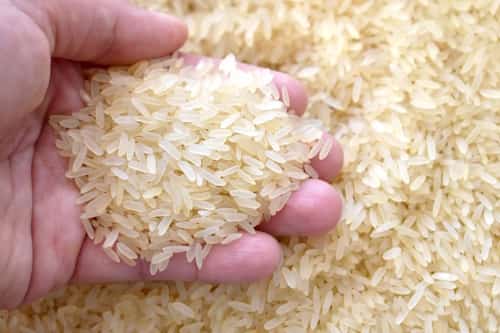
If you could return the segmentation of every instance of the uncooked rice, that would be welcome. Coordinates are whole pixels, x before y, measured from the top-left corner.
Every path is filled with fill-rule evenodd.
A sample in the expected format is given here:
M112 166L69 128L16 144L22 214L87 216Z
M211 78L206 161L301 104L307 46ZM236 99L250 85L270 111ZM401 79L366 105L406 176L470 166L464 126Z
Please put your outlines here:
M405 332L498 332L500 313L500 111L500 2L496 0L431 1L351 0L270 1L250 0L135 0L146 7L183 16L189 24L190 40L183 50L218 57L233 53L241 60L291 73L305 83L310 94L309 115L320 119L343 145L346 155L342 176L334 182L345 200L343 221L334 231L319 238L280 238L284 254L281 268L268 280L246 285L213 285L197 283L172 283L90 286L73 286L17 311L0 312L0 332L265 332L265 328L275 327L270 332L392 333ZM384 253L397 247L402 252L391 260L383 260ZM411 192L410 185L422 175L426 179ZM175 303L187 304L194 314L178 306L168 306Z
M332 149L333 138L325 135L320 121L301 118L287 113L289 101L287 87L280 87L286 101L279 100L271 72L267 70L242 70L233 55L228 55L218 65L209 60L201 60L197 65L185 65L183 59L177 56L138 63L130 67L93 71L84 92L86 105L80 113L69 115L53 115L50 120L58 135L57 145L62 155L69 158L70 170L65 174L79 186L81 195L76 201L83 206L82 221L88 236L97 244L101 241L106 252L115 262L117 257L132 265L139 258L151 263L150 272L158 273L165 269L174 253L184 252L188 261L200 268L212 244L226 244L238 239L241 231L252 232L259 223L279 212L304 180L311 177L305 170L312 158L324 159ZM266 186L273 186L273 192L260 191ZM220 212L226 209L232 209L231 217ZM96 239L95 233L105 236Z

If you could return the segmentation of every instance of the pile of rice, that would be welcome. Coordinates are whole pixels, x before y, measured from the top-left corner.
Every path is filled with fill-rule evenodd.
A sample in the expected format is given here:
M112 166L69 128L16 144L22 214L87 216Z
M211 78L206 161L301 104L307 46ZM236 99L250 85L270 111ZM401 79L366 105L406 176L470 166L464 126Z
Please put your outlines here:
M240 238L243 232L255 233L255 226L279 212L305 179L318 176L309 162L314 158L324 159L332 149L333 137L326 136L319 120L301 118L289 111L290 99L286 87L276 88L271 70L240 69L234 55L229 55L217 65L212 60L203 60L194 66L184 64L183 58L175 57L140 62L128 68L115 68L93 71L83 95L87 105L81 111L70 115L53 115L49 120L59 136L56 145L64 157L68 157L70 166L66 176L74 180L81 194L76 203L84 204L81 218L88 237L102 246L106 254L115 262L123 262L134 266L138 257L149 262L151 275L165 270L174 254L182 253L200 269L213 244L229 244Z
M168 10L187 19L192 37L184 50L220 57L232 52L241 60L289 72L305 82L311 96L309 114L320 118L344 145L346 156L342 177L334 182L345 198L344 219L336 230L320 238L281 238L285 258L282 266L271 279L254 284L237 286L177 283L74 287L17 311L0 312L0 332L266 332L498 332L500 313L500 64L500 0L451 1L332 0L289 1L231 0L141 0L143 6L156 10Z

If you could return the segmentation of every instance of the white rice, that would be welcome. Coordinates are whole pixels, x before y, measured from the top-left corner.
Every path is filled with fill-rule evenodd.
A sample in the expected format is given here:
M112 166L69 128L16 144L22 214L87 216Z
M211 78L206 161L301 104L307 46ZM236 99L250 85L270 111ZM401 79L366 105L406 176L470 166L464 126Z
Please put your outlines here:
M326 158L332 147L333 141L329 136L318 151L320 124L286 113L288 101L281 101L274 85L267 76L255 70L243 71L237 67L234 56L229 55L217 67L204 61L194 67L184 66L176 59L161 59L143 62L132 71L126 72L119 68L98 71L90 78L91 94L86 107L79 113L69 116L57 116L51 120L60 138L70 144L62 146L62 156L73 156L72 172L79 173L84 167L96 176L74 175L75 183L84 190L77 202L85 205L83 219L88 234L98 243L90 225L105 227L103 246L117 251L127 264L138 258L149 261L154 258L150 272L159 272L167 267L169 256L160 250L160 243L171 249L177 245L187 246L186 255L189 262L195 262L200 269L210 247L202 247L200 242L214 244L214 237L224 244L239 239L238 230L210 224L210 219L203 219L220 208L236 208L226 223L238 222L238 227L247 232L254 232L255 221L275 214L284 207L292 192L298 189L301 182L310 177L305 173L300 172L312 157ZM260 189L270 182L288 184L263 197ZM140 234L142 241L131 248L123 241L127 238L138 238ZM145 82L161 82L168 80L168 90ZM256 215L251 217L243 212L248 209L256 211ZM280 94L289 99L288 93L284 87ZM128 104L128 113L124 114L121 107ZM266 138L273 137L270 150ZM206 193L205 199L199 199L199 192ZM116 217L110 221L105 219L108 214ZM298 170L291 174L283 170ZM165 207L160 213L157 207Z
M498 332L500 277L491 275L499 262L500 209L498 141L500 73L498 41L500 37L499 2L490 0L436 1L369 1L155 0L134 0L146 7L182 16L189 25L190 37L183 50L220 58L234 52L239 59L290 73L305 83L310 97L307 115L321 119L341 142L345 151L345 167L336 184L345 201L343 222L330 234L312 238L279 238L283 251L283 264L272 278L251 284L221 285L194 283L143 283L119 285L74 286L16 311L0 312L0 332L229 332L264 332L264 324L275 326L272 333L325 332L340 333L463 332ZM169 75L162 86L152 81L139 82L137 91L148 85L167 91L176 84ZM429 286L411 311L407 306L422 280ZM168 306L175 302L182 302L191 308L196 317L183 316ZM251 305L253 312L237 312L228 306L230 301ZM401 255L394 260L383 260L384 252L395 247L401 248ZM239 114L228 114L221 119L228 130L240 118ZM270 148L281 153L279 131L270 140ZM359 101L352 101L356 79L362 78ZM380 187L372 188L363 183L366 176L378 179ZM427 178L414 192L408 185L420 176ZM311 269L305 276L299 273L303 256ZM387 180L381 181L379 172L370 172L377 164L387 173ZM91 173L80 162L72 176ZM74 128L87 118L76 117L64 125ZM109 82L109 74L103 72L94 77L99 83ZM56 140L58 149L71 146L67 138ZM140 197L144 191L128 186L127 193ZM104 241L104 230L95 227L95 239ZM182 131L173 131L171 137L183 141L186 137ZM88 193L96 187L90 182L81 192ZM305 165L304 170L311 178L316 171ZM445 281L432 278L435 273L454 274L441 276ZM317 319L317 301L324 305ZM255 176L245 170L247 181ZM283 313L276 310L290 302ZM319 300L314 295L314 288L319 289ZM119 150L110 146L104 152ZM173 158L165 152L170 164Z

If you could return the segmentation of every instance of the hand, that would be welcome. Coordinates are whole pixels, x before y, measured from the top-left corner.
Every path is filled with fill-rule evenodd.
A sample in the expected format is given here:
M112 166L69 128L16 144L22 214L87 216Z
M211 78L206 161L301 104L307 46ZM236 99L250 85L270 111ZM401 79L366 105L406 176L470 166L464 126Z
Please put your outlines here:
M149 275L147 265L141 261L134 267L114 263L95 245L86 238L79 220L80 209L75 203L78 193L74 185L65 178L66 162L57 154L53 133L46 123L48 114L76 112L83 106L78 93L82 86L81 63L88 63L101 65L126 64L142 59L168 55L180 47L187 37L186 28L182 22L170 16L151 13L136 9L118 0L0 0L0 71L3 81L0 91L0 261L0 308L11 308L33 300L70 283L90 283L147 280L196 280L212 282L237 282L250 281L270 275L279 263L281 250L273 235L310 235L323 233L334 227L340 217L341 201L339 196L327 182L309 179L292 197L285 208L269 222L265 223L255 235L247 235L231 244L214 248L199 272L181 256L173 258L167 270L153 277ZM327 159L313 162L322 179L329 180L337 174L342 164L342 150L336 143ZM289 87L292 107L299 113L303 112L307 103L306 95L301 85L284 74L276 73L275 83Z

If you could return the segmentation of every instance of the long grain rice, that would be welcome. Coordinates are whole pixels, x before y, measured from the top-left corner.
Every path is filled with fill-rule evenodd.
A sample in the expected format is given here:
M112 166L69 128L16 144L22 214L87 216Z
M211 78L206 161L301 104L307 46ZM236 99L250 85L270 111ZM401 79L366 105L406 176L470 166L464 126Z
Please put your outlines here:
M312 332L311 323L316 323L317 303L313 290L317 288L324 306L314 332L350 333L355 332L498 332L500 278L490 269L499 265L500 208L498 139L500 74L498 41L500 37L500 2L487 0L439 1L374 1L150 0L133 0L145 7L182 16L189 24L190 38L183 50L220 58L234 52L241 60L291 73L305 83L310 94L308 115L321 119L342 143L345 151L345 168L336 185L345 200L344 221L332 233L314 238L280 238L284 253L282 266L271 279L246 285L218 285L194 283L178 283L76 286L16 311L0 312L0 332L263 332L265 322L277 333ZM136 90L144 92L154 86L154 93L171 90L177 81L168 76L162 85L148 81L139 83ZM426 291L412 310L406 308L420 281L427 283ZM184 316L167 305L176 302L187 304L195 314L194 318ZM72 176L90 174L90 170L80 165L89 153L82 150ZM220 120L221 128L228 129L239 120L241 114L228 114ZM228 302L250 304L254 312L235 312ZM401 255L393 260L383 260L384 252L395 247L401 248ZM380 187L370 188L362 182L366 176L379 179ZM281 154L279 130L268 144ZM79 117L62 123L68 128L76 129L84 119ZM408 185L420 176L426 176L426 181L412 192ZM378 172L367 173L379 164L387 174L387 180L382 181ZM170 133L169 139L185 140L187 135L181 130ZM94 77L96 82L109 83L109 73L102 72ZM298 272L304 260L312 269L305 278ZM417 238L399 232L402 225L418 234ZM129 186L125 190L128 194L141 196L143 191ZM57 140L58 149L71 146L69 139ZM95 239L103 241L104 229L95 227ZM303 169L311 178L317 173L307 164ZM80 189L86 193L95 189L95 183ZM168 119L160 112L152 114L155 119ZM119 149L111 145L102 149L107 153ZM122 168L125 163L117 160L111 166ZM139 72L148 68L145 64L135 67ZM483 252L489 238L492 248ZM252 181L251 173L245 171L246 180ZM362 78L358 96L356 81ZM359 282L355 277L367 278L367 283ZM174 158L165 152L169 165ZM356 219L359 226L350 229Z
M125 72L119 68L98 71L89 79L92 90L87 105L81 112L70 116L57 116L51 120L61 139L69 142L72 148L63 145L62 156L73 156L72 172L78 173L84 167L96 176L75 176L75 183L84 190L77 202L85 205L82 217L86 232L95 239L89 220L97 227L105 227L103 247L115 250L128 263L138 258L153 260L150 272L159 272L167 267L169 257L166 253L177 245L185 246L187 260L200 268L210 248L198 241L215 244L214 236L224 245L239 238L235 229L211 224L209 219L200 218L213 212L217 216L217 208L236 208L225 223L237 222L242 230L254 233L255 222L274 215L284 207L291 193L298 189L301 182L310 177L306 173L290 174L283 170L302 170L317 142L318 123L286 114L288 101L281 101L274 85L263 72L241 70L236 65L236 58L230 54L217 67L205 60L194 66L183 66L179 58L158 59L143 63L133 71ZM259 189L269 183L290 184L264 196ZM319 151L319 159L325 159L332 147L333 139L329 137ZM144 239L132 248L123 242L124 238L138 238L140 234ZM159 83L165 80L169 81L168 88L143 83L148 81ZM266 138L274 137L273 149L268 149ZM256 211L255 217L244 214L247 209ZM129 107L126 115L120 107L124 104ZM206 199L200 199L199 192L206 193ZM159 215L157 207L168 209ZM284 87L280 94L289 99ZM115 218L110 221L106 220L109 213ZM249 165L242 168L240 161ZM168 117L158 116L168 112Z

